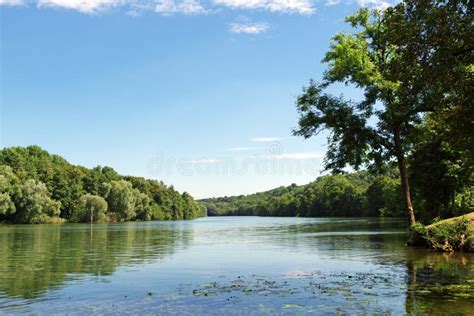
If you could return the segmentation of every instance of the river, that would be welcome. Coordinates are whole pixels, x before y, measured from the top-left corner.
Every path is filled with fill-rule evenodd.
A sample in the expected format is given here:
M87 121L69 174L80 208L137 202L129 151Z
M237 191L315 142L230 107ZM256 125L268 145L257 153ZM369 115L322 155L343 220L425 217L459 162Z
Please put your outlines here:
M442 254L423 249L414 249L403 246L407 238L404 221L397 219L359 218L208 217L190 221L164 222L139 222L104 224L26 225L0 225L0 313L27 313L40 314L63 313L88 314L116 314L120 313L181 315L240 314L250 315L349 314L431 314L435 315L456 314L474 315L474 254Z

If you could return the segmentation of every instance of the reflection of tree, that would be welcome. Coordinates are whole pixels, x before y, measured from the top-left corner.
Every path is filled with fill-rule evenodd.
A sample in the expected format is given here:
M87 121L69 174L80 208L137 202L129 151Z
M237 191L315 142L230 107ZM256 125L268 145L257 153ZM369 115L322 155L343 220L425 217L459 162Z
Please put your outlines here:
M387 221L376 219L348 219L339 218L323 223L316 224L311 222L298 225L282 226L280 232L276 234L274 229L260 229L258 233L270 244L284 245L330 256L337 259L350 260L352 255L357 261L361 258L382 267L401 267L406 269L406 285L405 309L407 314L426 314L443 315L447 314L472 315L474 308L474 254L464 253L455 253L451 254L439 253L426 249L416 249L403 246L407 239L406 234L400 233L406 230L405 223L394 220ZM403 284L393 279L393 286L401 286L400 291L403 296ZM387 272L382 268L381 273Z
M408 249L406 261L407 271L407 287L406 302L405 306L407 314L428 314L432 313L440 315L454 314L465 315L471 315L473 310L474 294L474 256L473 254L457 253L450 254L419 250L413 249Z
M120 224L75 225L59 226L42 225L36 226L5 226L0 232L0 288L6 295L27 298L32 298L40 295L49 289L59 287L66 281L85 275L111 275L120 266L137 264L162 258L173 253L176 247L185 246L192 237L190 230L176 229L170 223L157 226L152 223L125 223Z

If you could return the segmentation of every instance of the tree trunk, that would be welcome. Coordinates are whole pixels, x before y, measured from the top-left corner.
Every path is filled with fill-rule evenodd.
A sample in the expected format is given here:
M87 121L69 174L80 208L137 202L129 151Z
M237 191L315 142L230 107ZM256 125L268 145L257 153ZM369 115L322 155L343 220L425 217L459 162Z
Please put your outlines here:
M401 180L402 190L403 197L405 205L405 211L409 227L410 226L415 223L415 217L412 202L409 183L408 178L408 174L406 166L405 157L402 148L400 138L400 127L395 128L394 136L395 148Z

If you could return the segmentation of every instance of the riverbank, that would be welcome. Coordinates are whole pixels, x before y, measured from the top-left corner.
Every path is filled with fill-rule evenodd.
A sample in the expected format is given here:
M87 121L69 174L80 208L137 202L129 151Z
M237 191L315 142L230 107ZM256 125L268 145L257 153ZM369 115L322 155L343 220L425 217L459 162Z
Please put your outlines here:
M425 246L438 251L449 252L459 251L472 252L474 251L474 212L439 221L430 225L425 226L419 222L410 227L410 236L408 244L412 246Z

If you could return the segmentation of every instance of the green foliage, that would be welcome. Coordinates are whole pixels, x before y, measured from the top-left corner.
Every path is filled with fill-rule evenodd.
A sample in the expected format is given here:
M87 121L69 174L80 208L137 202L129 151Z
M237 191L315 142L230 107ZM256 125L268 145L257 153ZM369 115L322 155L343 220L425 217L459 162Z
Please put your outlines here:
M7 215L7 216L15 213L16 212L16 208L9 194L7 193L0 193L0 215L4 216Z
M464 188L459 192L457 192L454 198L454 209L455 215L459 215L464 213L468 213L466 211L470 212L474 211L474 186L468 186Z
M392 178L390 172L383 176L375 177L367 172L358 172L353 174L337 175L328 175L319 178L315 181L306 185L298 186L294 184L287 187L280 187L269 191L243 196L227 197L206 199L199 201L207 210L208 215L247 215L270 216L299 216L306 217L329 216L400 216L400 212L403 208L400 194L399 181Z
M444 252L463 251L473 251L470 239L473 235L472 227L468 218L464 217L458 219L441 221L431 225L425 226L419 222L410 227L410 235L409 244L419 246L427 246L433 249Z
M428 231L426 227L426 226L419 222L416 222L409 227L409 238L407 244L411 246L428 246L427 237Z
M23 223L35 223L57 221L53 217L59 216L70 221L90 222L90 210L94 207L94 221L104 221L108 218L116 220L155 220L190 219L206 215L203 210L188 193L180 194L160 181L135 177L121 176L110 167L103 167L99 166L92 169L72 165L62 158L56 155L51 155L37 146L13 147L0 150L0 222ZM116 213L106 213L108 201L108 211Z
M384 217L392 217L403 216L403 204L401 190L400 180L386 175L380 175L374 179L374 180L369 186L366 193L368 201L368 213L374 216L380 215Z
M9 166L0 165L0 220L3 216L4 219L10 217L16 213L16 208L12 199L19 196L19 181Z
M353 29L352 33L340 33L334 37L330 49L323 60L328 64L322 83L317 84L312 80L297 100L297 109L300 115L298 127L293 134L308 138L325 129L331 131L328 140L329 146L326 156L325 167L339 173L348 165L357 169L363 166L379 169L388 161L395 157L398 162L408 223L414 222L414 217L405 160L415 126L420 120L420 111L414 104L406 103L400 95L398 69L392 66L398 62L398 53L385 35L387 31L384 22L382 13L365 9L346 19ZM364 91L364 98L359 102L333 96L324 92L327 87L335 83L351 84Z
M410 160L410 173L415 189L415 193L423 202L420 206L420 214L427 218L439 216L445 218L469 212L474 210L474 205L469 202L469 196L472 195L474 183L474 164L469 150L464 150L455 143L447 132L446 125L433 115L429 115L419 127L417 142L412 151L412 156Z
M108 207L106 200L100 196L90 194L86 194L80 197L80 207L78 212L73 215L73 220L79 222L91 222L91 213L93 216L92 218L94 222L104 222L107 218L106 214Z
M139 193L139 190L134 190L131 183L124 180L118 181L112 181L110 191L107 197L107 201L111 212L116 212L121 220L130 220L135 218L136 214L135 209L137 197Z
M45 223L50 222L51 218L59 216L60 212L60 202L51 199L47 188L45 184L41 182L36 182L35 180L29 179L20 187L20 194L15 199L16 211L12 220L17 223Z
M141 193L137 189L138 193L135 197L136 201L135 207L136 213L136 219L146 221L154 219L155 214L156 210L153 209L153 204L154 204L151 198L147 195L143 193Z
M447 252L458 251L469 251L471 246L470 242L468 240L472 233L469 220L463 218L460 220L448 223L441 223L437 225L429 226L427 230L427 243L434 249Z
M448 1L424 0L406 0L387 10L384 15L384 23L386 27L386 37L395 48L400 59L394 66L398 68L400 88L407 103L414 104L426 112L436 113L437 118L444 122L443 131L448 134L451 142L457 146L471 151L471 162L473 158L474 138L472 131L474 127L474 108L472 104L474 80L474 56L473 52L474 42L474 24L472 20L474 5L469 1L460 0Z

